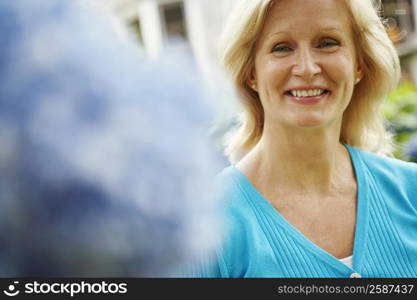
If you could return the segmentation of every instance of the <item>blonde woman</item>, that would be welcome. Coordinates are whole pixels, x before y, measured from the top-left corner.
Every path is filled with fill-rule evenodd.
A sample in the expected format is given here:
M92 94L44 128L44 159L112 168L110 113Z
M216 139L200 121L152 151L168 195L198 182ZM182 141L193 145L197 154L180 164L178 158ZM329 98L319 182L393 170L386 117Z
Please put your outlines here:
M244 112L238 129L228 136L226 151L232 164L220 174L220 196L227 205L228 219L228 232L214 259L195 275L218 277L417 277L417 166L390 158L390 139L385 130L379 107L399 78L400 69L397 55L378 16L376 0L251 0L243 3L229 22L225 32L224 62L241 97Z

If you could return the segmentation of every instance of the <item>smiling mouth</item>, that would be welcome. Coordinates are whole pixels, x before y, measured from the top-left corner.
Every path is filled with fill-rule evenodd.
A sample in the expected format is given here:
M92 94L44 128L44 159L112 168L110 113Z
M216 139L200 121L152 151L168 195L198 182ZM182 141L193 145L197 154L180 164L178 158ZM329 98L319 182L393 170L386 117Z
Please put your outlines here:
M310 89L308 90L290 90L284 93L284 94L292 97L301 98L310 98L319 97L330 93L330 90L322 89Z

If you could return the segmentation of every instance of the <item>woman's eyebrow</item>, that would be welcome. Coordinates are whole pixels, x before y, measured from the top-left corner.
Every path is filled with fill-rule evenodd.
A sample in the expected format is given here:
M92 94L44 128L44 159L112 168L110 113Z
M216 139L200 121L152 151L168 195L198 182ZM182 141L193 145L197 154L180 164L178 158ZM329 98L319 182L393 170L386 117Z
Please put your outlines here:
M291 31L279 31L274 33L273 33L268 36L268 37L272 37L277 35L286 34L287 34Z
M337 27L326 27L322 29L319 31L328 32L335 31L339 32L343 32L343 30Z
M334 31L339 32L343 32L343 30L337 27L325 27L318 30L321 32L330 32ZM277 36L275 35L287 34L291 33L291 30L287 30L289 31L278 31L271 34L270 33L269 37Z

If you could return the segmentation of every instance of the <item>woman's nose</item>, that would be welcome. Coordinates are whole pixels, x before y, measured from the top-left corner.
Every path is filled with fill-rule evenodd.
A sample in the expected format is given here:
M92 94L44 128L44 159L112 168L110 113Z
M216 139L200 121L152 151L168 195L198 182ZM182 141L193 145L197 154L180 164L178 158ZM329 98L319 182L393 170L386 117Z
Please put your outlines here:
M314 54L310 49L304 48L299 48L298 54L294 56L294 60L295 59L292 71L293 75L300 77L307 78L305 79L310 79L321 72L321 68Z

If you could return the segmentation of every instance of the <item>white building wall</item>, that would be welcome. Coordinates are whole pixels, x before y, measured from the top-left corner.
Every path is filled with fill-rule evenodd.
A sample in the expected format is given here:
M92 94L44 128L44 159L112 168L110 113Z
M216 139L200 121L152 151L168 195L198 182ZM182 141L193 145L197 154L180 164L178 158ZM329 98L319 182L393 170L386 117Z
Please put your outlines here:
M189 28L193 31L193 35L189 37L195 54L203 72L210 81L213 82L215 78L218 78L218 41L228 14L237 0L230 0L226 1L218 0L186 0L188 8L186 14L187 18L196 22L191 22ZM193 25L198 23L198 27Z
M163 47L163 35L161 23L161 19L159 11L158 3L153 0L142 0L137 3L137 11L141 26L144 46L148 54L152 59L156 59L159 55L162 47Z

